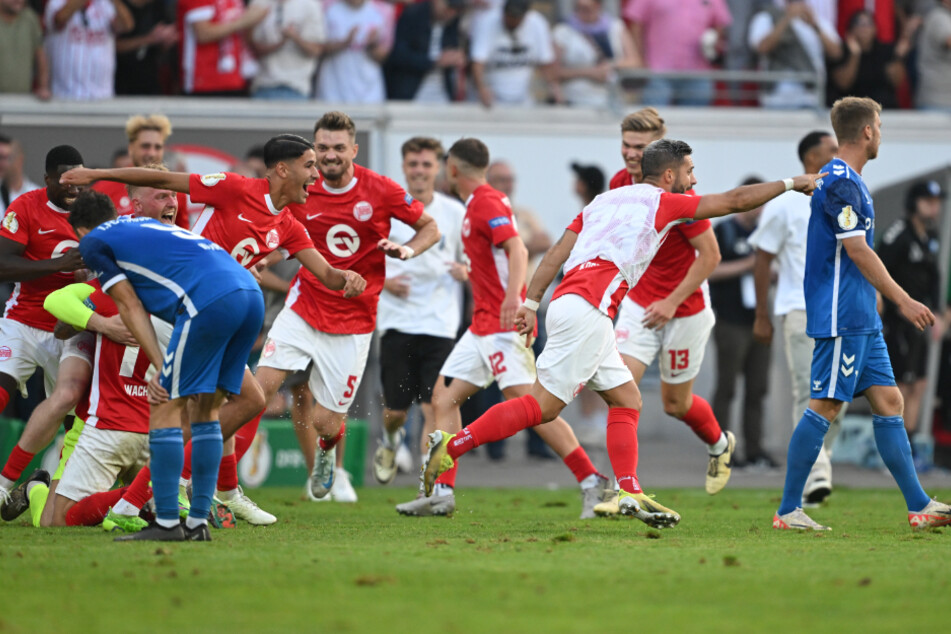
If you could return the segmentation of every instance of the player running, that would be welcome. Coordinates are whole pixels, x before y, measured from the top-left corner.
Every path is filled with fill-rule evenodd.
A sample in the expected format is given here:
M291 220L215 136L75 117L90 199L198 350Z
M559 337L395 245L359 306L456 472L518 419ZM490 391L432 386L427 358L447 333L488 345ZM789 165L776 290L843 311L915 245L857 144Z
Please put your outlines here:
M313 424L318 436L318 447L307 493L313 499L322 499L330 492L335 476L336 444L345 432L345 417L361 382L376 321L377 302L385 280L385 256L407 260L425 251L439 240L439 231L433 218L395 182L353 163L358 151L355 125L349 116L341 112L327 112L315 123L314 137L320 181L309 187L306 204L292 206L293 213L304 224L316 247L332 266L351 269L366 279L366 291L352 302L339 292L321 284L311 271L301 270L293 280L285 304L268 333L256 374L269 402L290 372L304 370L312 363L309 385L316 401ZM413 228L416 232L403 246L388 239L394 217Z
M828 175L818 184L809 221L804 284L808 335L815 340L811 376L811 395L809 405L793 433L787 455L787 469L782 501L772 521L775 529L832 530L812 520L800 507L806 480L820 450L825 435L844 402L851 402L855 395L864 394L871 406L876 447L905 498L909 524L916 529L951 524L951 506L928 498L918 479L903 419L903 399L896 383L882 331L882 323L876 308L876 290L895 305L903 317L920 330L935 323L935 317L925 305L913 299L893 279L872 248L875 216L873 201L860 173L868 161L876 159L881 141L881 105L869 98L846 97L835 102L830 117L838 144L838 156L822 168Z
M515 327L515 313L524 298L528 253L518 233L508 198L485 182L489 161L489 149L476 138L464 138L453 144L448 153L446 176L453 191L466 202L466 212L462 225L462 241L470 267L470 280L474 304L472 324L455 346L439 372L432 398L437 430L455 432L461 429L460 404L496 380L505 400L517 399L527 395L536 376L534 352L525 346ZM564 461L579 482L583 495L582 519L594 517L593 506L602 500L608 480L599 474L567 423L558 416L550 424L539 426L536 431ZM417 499L396 506L400 514L418 516L447 515L455 510L454 488L457 469L453 467L438 478L434 491L421 492Z
M526 299L515 316L521 335L533 333L538 302L564 262L567 273L555 292L547 314L548 343L538 360L538 378L527 395L497 405L456 435L439 430L430 436L430 449L424 469L424 487L431 495L437 476L451 469L461 455L481 444L505 438L525 428L553 420L585 385L599 393L608 405L607 449L621 492L619 506L622 513L635 516L654 527L676 526L681 516L645 495L636 479L637 449L636 429L641 403L640 392L617 350L611 321L630 286L635 285L669 231L679 223L749 210L791 189L808 193L814 189L817 175L804 175L775 182L737 188L726 193L699 197L682 195L693 181L692 149L683 141L659 140L646 147L641 164L645 183L607 192L588 205L546 255L532 279Z

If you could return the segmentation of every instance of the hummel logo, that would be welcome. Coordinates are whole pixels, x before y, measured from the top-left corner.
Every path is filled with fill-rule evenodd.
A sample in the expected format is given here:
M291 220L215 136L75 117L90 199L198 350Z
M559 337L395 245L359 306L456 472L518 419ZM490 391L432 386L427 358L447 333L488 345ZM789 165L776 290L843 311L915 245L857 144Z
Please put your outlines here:
M42 235L55 231L55 229L52 229L48 230L38 230L38 234Z
M162 370L162 376L166 377L170 375L172 368L172 366L164 366Z
M821 388L822 383L818 380L814 380L816 381L813 381L813 391L819 391Z
M854 371L854 367L849 366L849 367L842 366L842 371L843 375L847 377L851 376Z
M850 357L843 353L843 362L848 365L850 365L854 362L855 358L855 354Z
M322 211L321 213L313 214L307 214L306 218L309 221L314 219L321 215L322 215Z
M238 214L238 219L243 221L245 222L252 223L253 221L246 218L241 214Z
M164 360L166 364L170 363L171 361L174 357L174 351L164 355Z

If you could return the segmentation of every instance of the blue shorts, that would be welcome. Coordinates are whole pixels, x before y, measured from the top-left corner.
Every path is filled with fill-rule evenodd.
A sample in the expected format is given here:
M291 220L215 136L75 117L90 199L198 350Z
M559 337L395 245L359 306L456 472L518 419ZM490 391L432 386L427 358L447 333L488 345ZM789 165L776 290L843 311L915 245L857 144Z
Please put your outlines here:
M219 388L231 394L239 394L251 349L262 328L264 310L263 297L261 291L240 289L225 295L204 308L191 318L185 313L179 315L166 351L160 381L172 399L198 394L212 394Z
M870 334L816 339L811 370L811 397L816 399L829 398L850 403L854 396L860 394L872 386L894 386L896 383L886 345L881 331Z

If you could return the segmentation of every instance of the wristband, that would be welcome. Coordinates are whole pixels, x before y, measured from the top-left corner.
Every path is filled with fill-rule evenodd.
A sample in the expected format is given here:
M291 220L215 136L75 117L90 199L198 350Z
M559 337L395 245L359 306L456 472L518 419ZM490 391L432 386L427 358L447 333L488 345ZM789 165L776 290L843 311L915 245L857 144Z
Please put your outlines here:
M794 179L792 178L785 178L787 179L783 179L783 182L785 187L785 191L789 191L793 189L794 185Z
M526 299L523 302L522 306L536 313L539 307L539 302L534 300Z
M414 249L407 245L402 245L401 250L405 255L408 250L408 254L403 258L407 260L414 257L416 253Z

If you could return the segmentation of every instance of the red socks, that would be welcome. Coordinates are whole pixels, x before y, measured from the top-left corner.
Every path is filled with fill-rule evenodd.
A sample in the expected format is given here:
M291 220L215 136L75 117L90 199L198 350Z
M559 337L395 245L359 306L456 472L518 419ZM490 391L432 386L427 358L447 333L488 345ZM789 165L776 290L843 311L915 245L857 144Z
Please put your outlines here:
M139 471L129 486L125 488L125 493L121 496L124 500L136 508L141 509L148 501L152 496L152 492L150 484L151 474L148 464Z
M492 407L482 416L462 430L449 444L448 453L454 459L482 444L507 438L524 429L541 424L542 414L539 404L530 394L509 400Z
M452 468L441 474L434 483L448 486L454 488L455 484L458 467L458 463L455 463Z
M25 451L17 444L11 452L7 461L0 474L11 481L16 482L20 477L35 455Z
M238 483L237 464L238 460L236 454L230 454L222 457L219 468L217 483L217 489L220 491L232 491L238 487Z
M184 444L184 461L181 476L184 480L190 480L192 475L191 461L192 449L192 443L190 439Z
M579 446L564 458L564 463L572 472L578 482L580 482L592 474L599 474L583 448Z
M252 444L258 430L264 410L261 413L238 429L235 435L235 454L237 461L241 460Z
M617 408L609 408L607 420L607 433L606 442L610 461L621 489L631 493L642 493L636 474L638 457L637 426L640 411L632 408Z
M716 443L720 440L722 433L721 427L715 417L711 407L707 401L699 396L693 395L692 405L681 420L688 425L695 434L707 445L712 445Z
M65 517L67 526L94 526L100 524L107 514L109 509L120 500L128 487L123 487L105 492L93 494L75 503L67 512Z
M328 440L321 437L318 438L318 445L321 450L326 451L334 447L344 435L346 430L346 424L342 423L338 432L334 437Z

